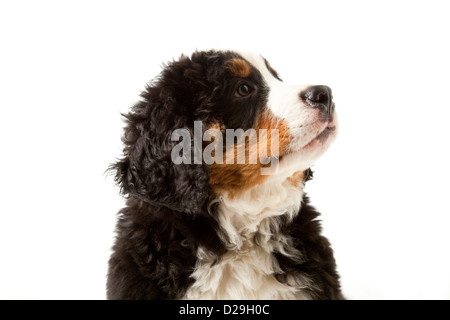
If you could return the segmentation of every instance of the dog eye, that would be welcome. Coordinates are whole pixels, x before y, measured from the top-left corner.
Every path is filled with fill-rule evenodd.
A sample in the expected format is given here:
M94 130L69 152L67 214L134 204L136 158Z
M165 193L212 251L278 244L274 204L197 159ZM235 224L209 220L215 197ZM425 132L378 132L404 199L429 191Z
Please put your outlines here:
M237 94L240 96L246 96L250 94L252 90L251 89L247 84L242 84L238 87L237 92Z

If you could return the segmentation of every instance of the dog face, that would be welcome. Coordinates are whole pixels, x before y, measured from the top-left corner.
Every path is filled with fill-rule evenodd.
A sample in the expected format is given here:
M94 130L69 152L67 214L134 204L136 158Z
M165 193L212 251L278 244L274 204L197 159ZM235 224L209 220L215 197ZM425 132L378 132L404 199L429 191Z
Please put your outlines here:
M256 53L238 53L235 58L229 59L224 64L232 77L228 81L236 84L230 87L228 95L235 97L228 103L232 107L232 128L240 125L235 121L241 121L244 116L243 112L247 112L245 120L245 128L250 122L254 129L278 130L277 155L279 167L270 174L276 175L280 174L284 177L298 171L303 171L309 168L328 148L336 136L337 122L331 89L325 86L311 86L289 85L284 84L277 73L265 58ZM251 187L255 183L262 183L263 178L258 170L260 166L231 166L233 177L228 178L228 185L240 186L244 189ZM224 166L217 169L217 173L222 179L228 168ZM230 182L233 178L237 180L235 184ZM238 179L243 175L245 179ZM212 166L214 172L216 167Z
M282 171L286 170L304 170L310 167L328 148L336 136L337 122L334 102L332 100L332 94L331 89L325 86L288 85L282 82L277 73L270 65L267 61L257 54L245 54L244 52L243 56L260 71L264 82L268 89L268 96L265 104L267 110L275 117L286 123L289 137L289 144L281 150L281 159L280 163Z
M141 95L143 99L133 107L130 113L125 115L127 123L123 140L125 144L123 159L112 166L117 171L116 179L125 194L129 194L148 202L166 206L177 211L192 213L202 211L207 200L225 194L234 196L257 185L268 183L270 177L285 179L297 172L305 171L323 154L335 138L337 125L335 110L330 88L323 86L297 86L284 84L266 59L257 54L231 51L194 52L190 58L184 56L166 66L157 80L151 83ZM212 152L217 162L209 163L202 161L184 161L174 165L173 150L177 143L171 134L178 129L183 129L192 135L183 137L183 142L188 142L188 154L203 154L209 145L206 133L215 130L213 142L218 146ZM230 130L253 130L254 136L249 135L240 140L219 138L220 133L225 138ZM195 122L202 122L201 133L204 140L199 144L195 139ZM276 160L277 168L263 175L260 169L269 167L270 160ZM238 163L239 152L244 153L244 162ZM250 161L252 154L257 154L256 161ZM259 156L264 148L264 157Z

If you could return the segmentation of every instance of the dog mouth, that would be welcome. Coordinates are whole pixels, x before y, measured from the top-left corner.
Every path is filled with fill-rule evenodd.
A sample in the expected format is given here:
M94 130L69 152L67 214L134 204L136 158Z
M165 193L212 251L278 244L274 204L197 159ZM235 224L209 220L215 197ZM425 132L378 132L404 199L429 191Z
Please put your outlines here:
M280 156L280 160L288 156L300 153L309 152L314 150L326 144L329 139L336 134L337 124L332 119L325 124L323 124L324 127L310 140L306 143L302 144L301 146L294 149L291 149L287 152L281 155Z
M335 121L335 117L333 117L320 125L320 129L314 136L310 137L309 142L308 140L300 145L300 146L296 148L294 152L308 152L321 147L324 146L331 137L336 135L337 121Z
M323 130L318 133L313 139L302 147L301 146L301 150L304 150L309 148L315 146L318 142L323 143L336 131L336 124L332 121L330 121Z

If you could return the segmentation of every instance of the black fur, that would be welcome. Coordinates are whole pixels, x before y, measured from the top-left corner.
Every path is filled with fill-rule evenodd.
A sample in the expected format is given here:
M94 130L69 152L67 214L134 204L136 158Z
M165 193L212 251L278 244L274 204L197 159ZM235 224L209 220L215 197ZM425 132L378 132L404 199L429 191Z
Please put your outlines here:
M219 227L214 217L214 206L209 206L213 196L209 184L208 172L205 164L187 164L173 165L170 152L176 143L170 140L173 129L186 128L192 132L195 119L211 124L218 119L228 128L250 128L259 110L265 106L266 90L257 71L246 81L255 88L255 92L245 99L233 99L234 93L242 80L232 78L224 68L225 61L235 56L233 52L208 51L195 53L189 58L184 56L166 66L157 80L147 86L146 90L141 94L142 100L135 105L125 117L123 158L109 168L116 173L116 181L127 198L126 207L119 212L117 235L109 265L107 299L181 299L192 281L190 276L194 269L197 249L201 246L216 254L218 260L225 251L225 246L218 237ZM285 281L288 274L302 272L316 284L310 293L312 297L319 299L342 299L332 251L328 241L320 235L320 226L316 219L318 215L305 198L300 212L293 222L282 226L281 231L292 237L294 247L303 254L302 262L291 260L280 254L275 254L284 273L276 276L279 281Z
M340 289L339 276L336 270L336 265L332 250L329 241L321 235L321 227L320 223L317 219L320 215L309 203L309 198L304 194L301 208L298 214L292 223L285 224L280 232L291 235L294 248L301 252L301 261L296 261L278 253L275 255L280 266L284 273L277 275L277 279L283 283L288 274L301 273L308 276L312 283L314 284L312 288L306 289L312 298L319 299L344 299Z
M161 206L153 206L139 199L130 198L127 202L127 207L121 210L117 228L117 238L113 249L114 253L109 261L109 274L107 286L107 299L177 299L181 298L192 281L189 277L194 268L197 248L200 245L220 255L225 250L215 231L217 227L212 219L175 212L168 208Z

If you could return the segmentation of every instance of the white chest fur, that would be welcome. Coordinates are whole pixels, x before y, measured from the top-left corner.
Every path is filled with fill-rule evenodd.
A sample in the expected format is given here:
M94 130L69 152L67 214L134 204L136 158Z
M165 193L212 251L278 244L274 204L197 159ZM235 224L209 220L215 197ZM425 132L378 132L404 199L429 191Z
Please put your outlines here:
M184 298L187 299L307 299L306 295L296 288L281 283L273 276L275 263L272 256L260 248L254 246L237 251L229 251L222 258L219 263L213 265L212 262L206 259L199 262L195 271L192 276L196 281L188 290Z
M222 239L227 245L228 251L217 261L215 256L200 247L197 253L197 262L195 270L191 276L195 281L185 294L184 299L308 299L307 295L301 290L301 285L292 286L279 282L273 274L282 272L272 252L279 252L286 255L301 255L298 251L289 248L289 237L277 234L280 216L287 215L287 219L292 219L299 209L303 193L299 187L285 181L276 181L252 188L237 199L230 199L225 196L221 199L218 210L218 220L223 232Z

